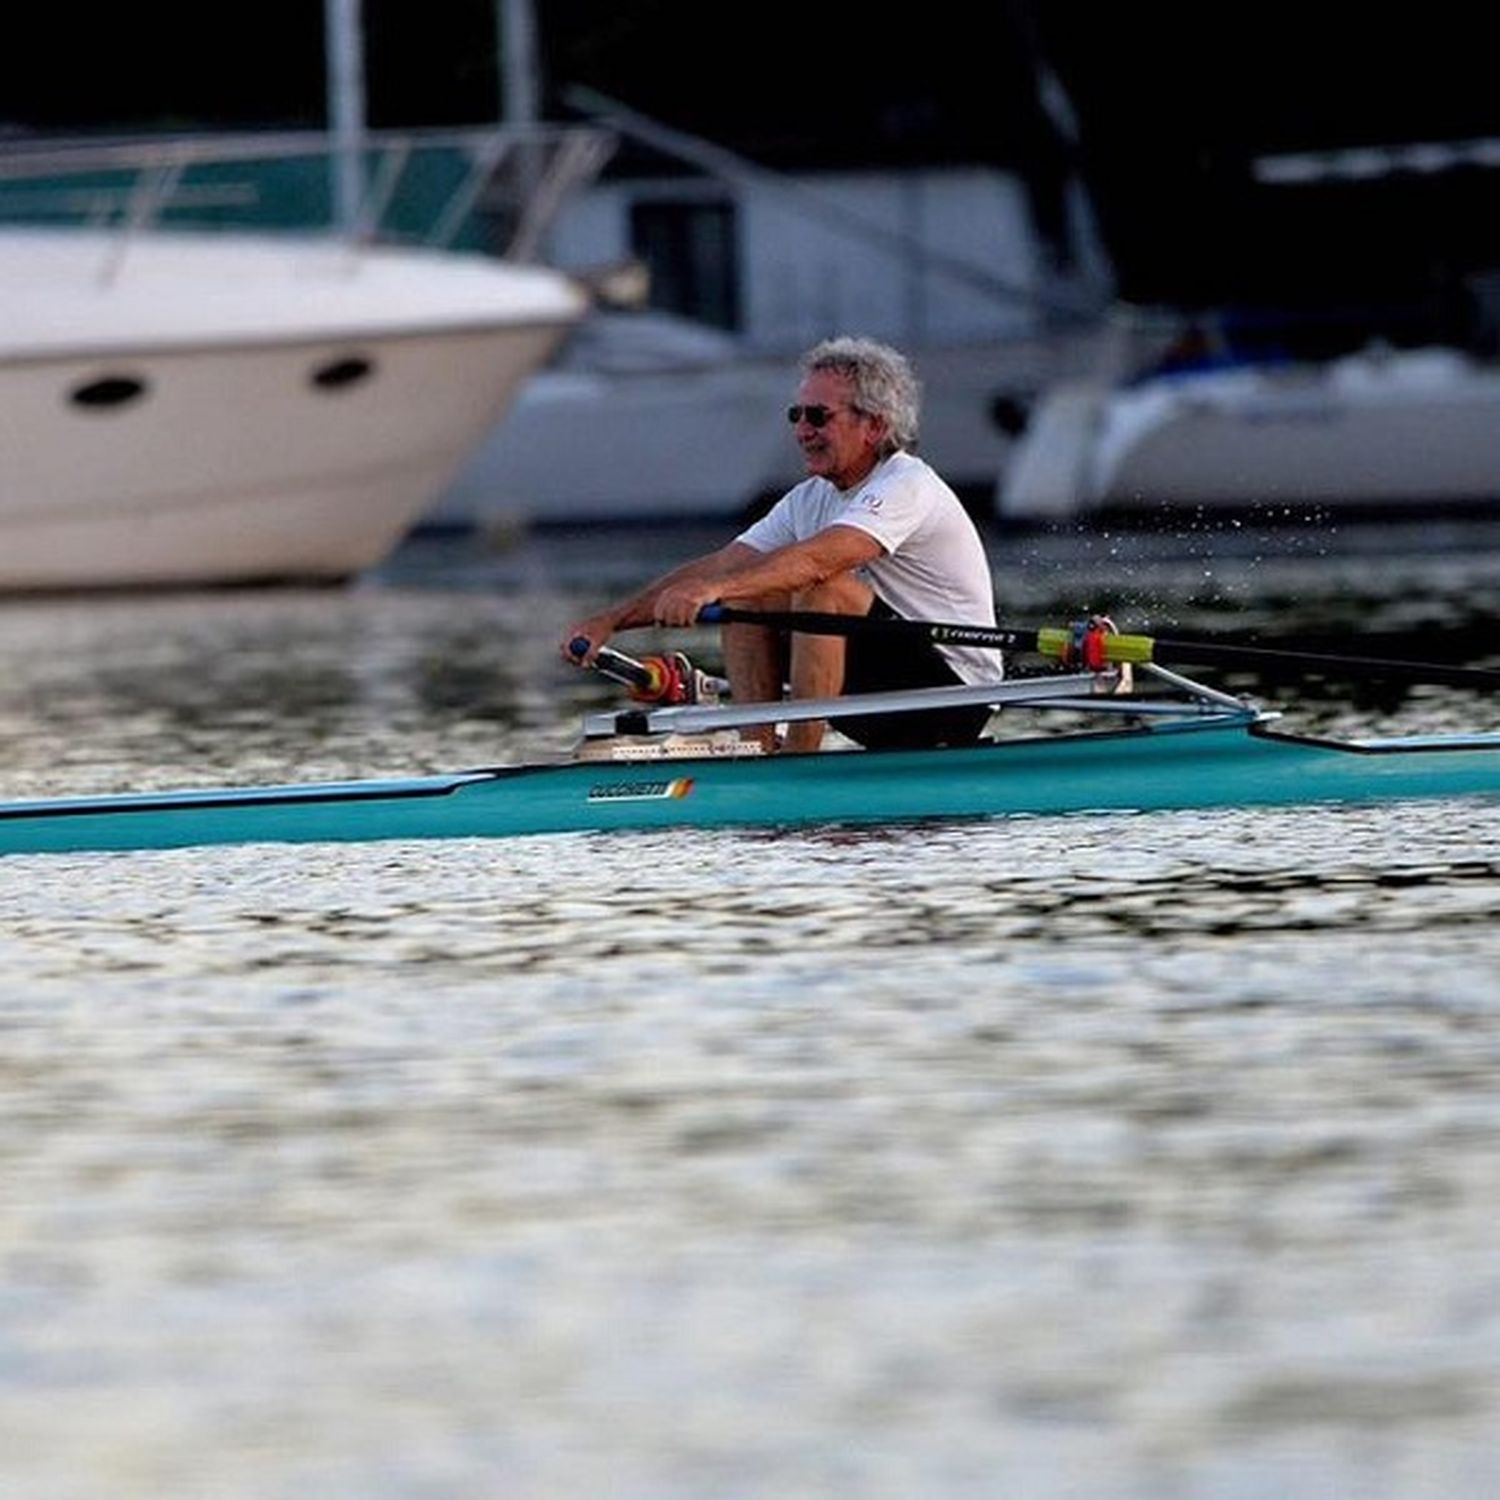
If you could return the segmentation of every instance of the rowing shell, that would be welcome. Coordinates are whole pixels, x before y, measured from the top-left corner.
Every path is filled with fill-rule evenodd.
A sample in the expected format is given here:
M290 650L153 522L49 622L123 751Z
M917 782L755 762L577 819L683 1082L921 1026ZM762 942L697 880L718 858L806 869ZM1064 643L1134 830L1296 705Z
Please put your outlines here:
M790 825L1376 801L1390 799L1500 794L1500 734L1332 742L1279 733L1264 715L1227 711L1197 718L1149 722L1121 729L990 741L959 748L837 752L767 757L690 756L652 761L587 760L486 769L428 777L0 803L0 853L138 850L241 843L483 838L568 832Z

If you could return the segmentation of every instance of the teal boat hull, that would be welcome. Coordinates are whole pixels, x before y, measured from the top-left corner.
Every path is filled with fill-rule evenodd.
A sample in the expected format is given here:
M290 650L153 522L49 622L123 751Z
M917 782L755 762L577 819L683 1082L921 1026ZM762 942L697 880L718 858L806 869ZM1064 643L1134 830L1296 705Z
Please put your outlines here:
M644 762L586 761L480 770L419 778L0 803L0 853L119 851L248 843L480 838L569 832L886 822L934 819L1381 801L1422 797L1500 794L1500 734L1343 744L1277 734L1258 723L1185 721L1114 732L1003 741L936 750L854 752L768 758L694 758Z

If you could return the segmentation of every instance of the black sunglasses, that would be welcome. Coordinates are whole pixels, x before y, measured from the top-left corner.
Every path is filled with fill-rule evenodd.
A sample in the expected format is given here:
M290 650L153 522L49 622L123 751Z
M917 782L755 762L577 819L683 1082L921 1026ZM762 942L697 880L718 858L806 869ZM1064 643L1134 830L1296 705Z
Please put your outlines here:
M790 405L787 410L787 418L790 424L796 425L805 419L809 425L816 429L822 429L842 409L819 405L802 405Z

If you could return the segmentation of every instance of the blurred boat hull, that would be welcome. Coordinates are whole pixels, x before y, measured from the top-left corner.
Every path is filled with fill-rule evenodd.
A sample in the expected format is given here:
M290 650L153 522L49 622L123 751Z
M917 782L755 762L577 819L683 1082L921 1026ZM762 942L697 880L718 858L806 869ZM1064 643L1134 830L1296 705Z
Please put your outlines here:
M1122 387L1076 382L1049 395L997 489L997 513L1006 520L1036 521L1099 513L1118 514L1195 506L1242 510L1294 507L1299 518L1309 505L1353 512L1483 504L1500 496L1500 373L1448 349L1355 354L1323 365L1250 366L1157 376Z

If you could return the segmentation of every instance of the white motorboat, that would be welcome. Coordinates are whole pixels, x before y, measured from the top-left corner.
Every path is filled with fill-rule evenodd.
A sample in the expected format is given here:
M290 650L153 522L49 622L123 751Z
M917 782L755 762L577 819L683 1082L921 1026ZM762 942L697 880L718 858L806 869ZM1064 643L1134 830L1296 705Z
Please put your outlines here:
M531 379L425 519L426 526L502 530L519 525L641 522L742 515L769 493L786 489L802 475L783 414L797 381L795 359L751 358L727 332L661 312L598 310L577 327L554 363Z
M436 244L446 243L510 152L522 144L533 201L559 201L571 180L594 174L605 150L598 132L489 131L367 138L370 167L360 220L345 232L245 232L221 222L231 209L255 198L251 167L328 153L323 137L204 139L13 151L0 156L0 220L25 208L27 223L0 223L0 590L23 590L342 579L381 561L404 536L588 307L585 293L555 270L445 248L375 244L383 206L400 205L403 175L421 151L446 151L462 171L434 220ZM197 208L221 219L214 227L166 227L170 214ZM88 224L41 227L37 209L83 211ZM537 226L521 217L530 244Z
M744 518L804 478L806 472L784 416L798 381L797 353L750 352L735 335L663 312L599 310L580 323L551 365L527 382L502 422L492 431L424 519L423 528L504 532L526 525L584 525ZM1082 360L1082 337L1056 336L994 343L918 347L911 352L924 392L920 451L963 496L986 503L995 474L1006 460L1013 439L1008 410Z
M1039 522L1105 513L1118 516L1189 506L1275 515L1290 507L1300 517L1311 507L1362 512L1487 503L1500 497L1500 372L1455 349L1433 347L1405 350L1380 347L1321 362L1243 364L1159 374L1126 384L1081 380L1058 387L1043 401L997 488L997 512L1004 520Z

